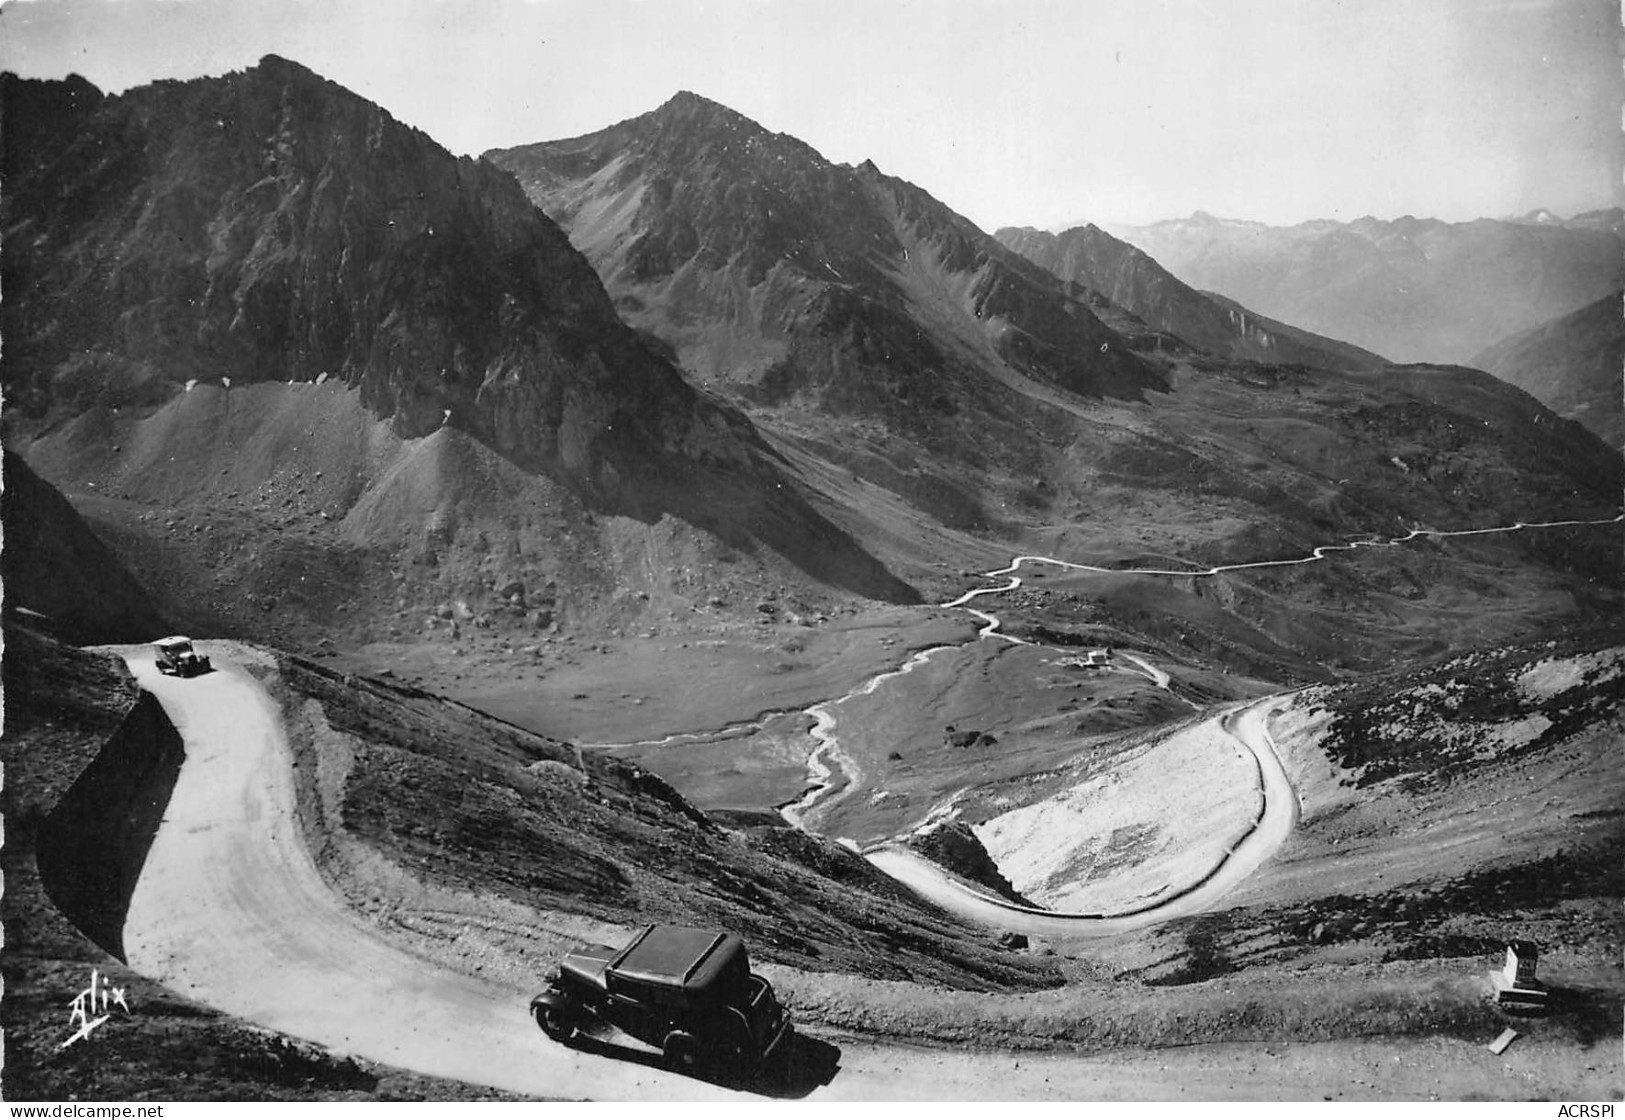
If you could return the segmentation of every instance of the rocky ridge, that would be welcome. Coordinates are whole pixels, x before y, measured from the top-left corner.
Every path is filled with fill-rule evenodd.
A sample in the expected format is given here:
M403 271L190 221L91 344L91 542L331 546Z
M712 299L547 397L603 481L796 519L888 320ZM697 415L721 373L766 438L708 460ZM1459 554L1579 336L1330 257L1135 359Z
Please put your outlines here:
M1110 300L1145 320L1148 325L1177 336L1198 350L1239 359L1300 364L1346 370L1372 369L1386 363L1377 354L1264 318L1239 305L1196 290L1183 283L1145 253L1091 224L1053 234L1028 227L999 229L995 235L1001 243L1058 276L1100 291Z

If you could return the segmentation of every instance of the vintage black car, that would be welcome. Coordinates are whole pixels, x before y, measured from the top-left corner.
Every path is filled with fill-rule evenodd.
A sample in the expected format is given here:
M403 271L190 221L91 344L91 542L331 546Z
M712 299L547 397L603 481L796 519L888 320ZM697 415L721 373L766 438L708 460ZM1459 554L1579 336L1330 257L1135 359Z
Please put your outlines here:
M552 1038L566 1043L596 1022L607 1024L660 1049L671 1066L686 1071L748 1071L765 1063L791 1032L791 1021L766 980L750 970L746 948L739 936L720 931L651 924L624 946L584 945L565 955L547 989L532 999L531 1010L540 1028Z
M190 677L211 671L210 658L194 650L191 639L181 636L173 636L154 642L155 662L160 674Z

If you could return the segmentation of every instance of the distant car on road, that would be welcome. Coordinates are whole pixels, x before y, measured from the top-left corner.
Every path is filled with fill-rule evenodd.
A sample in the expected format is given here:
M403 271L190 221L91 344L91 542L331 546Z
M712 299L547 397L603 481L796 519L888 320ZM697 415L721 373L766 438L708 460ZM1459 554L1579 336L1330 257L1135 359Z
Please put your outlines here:
M650 925L621 948L594 944L579 947L563 957L547 989L531 1000L531 1011L541 1029L556 1041L567 1042L596 1019L660 1049L671 1066L684 1071L748 1070L762 1066L791 1032L791 1020L766 980L750 970L746 946L736 934L668 925Z
M211 671L210 658L195 651L191 639L181 636L173 636L154 642L156 666L161 674L190 677Z

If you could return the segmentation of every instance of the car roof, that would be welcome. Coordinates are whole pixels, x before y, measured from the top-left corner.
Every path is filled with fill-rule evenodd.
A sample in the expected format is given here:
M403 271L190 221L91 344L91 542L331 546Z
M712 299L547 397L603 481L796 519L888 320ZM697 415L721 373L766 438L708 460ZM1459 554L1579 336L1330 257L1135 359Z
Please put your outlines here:
M176 645L191 645L191 638L176 635L160 639L154 643L155 646L166 647Z
M615 972L624 978L655 984L680 986L691 991L703 990L710 986L744 950L743 942L735 935L719 931L676 926L649 926L626 947L612 965Z

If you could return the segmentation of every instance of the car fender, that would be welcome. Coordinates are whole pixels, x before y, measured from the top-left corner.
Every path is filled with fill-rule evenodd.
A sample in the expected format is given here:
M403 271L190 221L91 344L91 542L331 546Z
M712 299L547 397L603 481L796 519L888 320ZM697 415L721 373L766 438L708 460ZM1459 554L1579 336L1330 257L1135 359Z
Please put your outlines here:
M539 1008L548 1008L560 1010L569 1010L579 1002L564 992L555 988L550 988L533 997L530 1004L530 1009L533 1015Z

